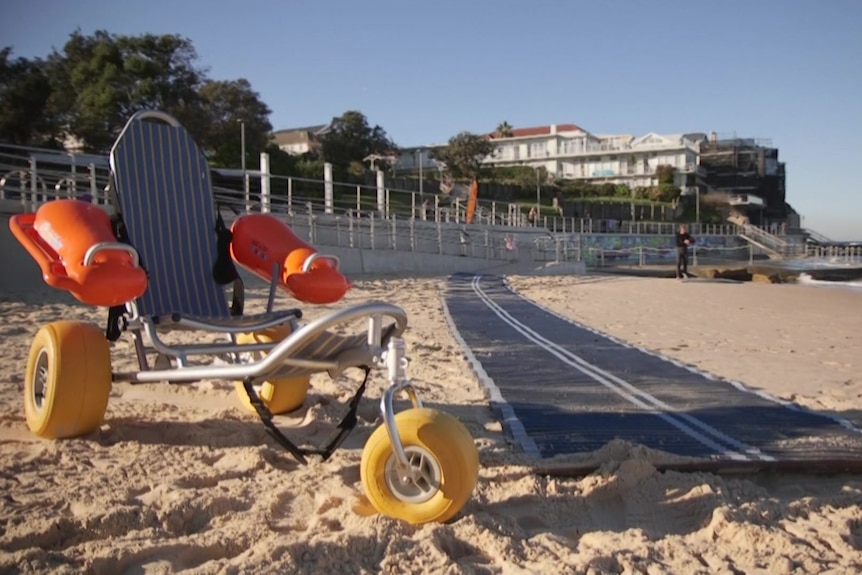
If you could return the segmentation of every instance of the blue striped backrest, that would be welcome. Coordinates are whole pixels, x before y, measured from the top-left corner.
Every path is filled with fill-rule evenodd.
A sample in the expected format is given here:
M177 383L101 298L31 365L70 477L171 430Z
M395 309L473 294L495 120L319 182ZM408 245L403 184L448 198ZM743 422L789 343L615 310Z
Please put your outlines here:
M208 164L193 139L181 125L173 126L156 119L139 119L136 114L127 124L111 151L110 159L119 210L127 229L130 242L139 252L142 266L148 271L149 283L146 293L137 300L139 314L152 316L176 313L207 317L226 317L229 313L224 291L212 278L212 268L217 258L217 244L215 232L215 209Z

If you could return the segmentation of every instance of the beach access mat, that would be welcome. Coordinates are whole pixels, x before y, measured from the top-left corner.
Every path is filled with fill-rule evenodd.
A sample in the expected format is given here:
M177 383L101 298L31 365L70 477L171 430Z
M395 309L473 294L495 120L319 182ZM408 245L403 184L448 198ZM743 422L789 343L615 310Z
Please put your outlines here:
M511 291L502 277L459 274L449 277L445 298L449 324L469 360L507 434L527 453L539 458L593 451L616 438L674 454L732 467L795 467L801 470L820 468L857 468L862 462L862 432L842 418L817 413L748 389L741 383L728 381L623 342L562 317Z

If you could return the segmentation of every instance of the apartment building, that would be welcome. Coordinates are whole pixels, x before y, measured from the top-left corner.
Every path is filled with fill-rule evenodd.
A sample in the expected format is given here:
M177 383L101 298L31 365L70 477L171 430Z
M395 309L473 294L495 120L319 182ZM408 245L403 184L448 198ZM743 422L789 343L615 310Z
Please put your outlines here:
M748 208L748 215L752 222L760 223L761 218L773 221L785 219L789 212L786 202L786 168L784 162L779 161L779 150L773 146L770 139L757 138L719 137L713 132L707 141L702 143L700 150L700 164L705 173L701 181L708 191L729 194L733 206Z
M669 165L676 168L675 184L686 193L693 193L697 175L704 175L698 164L698 152L700 143L706 140L706 135L697 133L665 135L651 133L638 137L631 135L595 135L574 124L553 124L546 126L512 129L503 134L491 133L486 136L495 143L495 151L485 161L488 165L498 167L513 166L542 167L558 179L580 180L596 183L624 183L632 187L657 185L656 168L661 165ZM425 169L439 167L432 159L432 150L442 145L406 148L401 151L395 171L415 171L421 163Z
M698 152L700 143L706 139L705 134L683 134L663 135L652 133L637 137L632 135L595 135L573 124L553 125L510 130L505 134L488 134L496 146L495 153L485 161L492 166L524 165L536 168L543 167L550 173L561 179L582 180L594 183L623 183L632 187L657 185L656 168L661 165L672 165L677 171L675 184L684 189L694 185L694 179L688 176L699 173Z

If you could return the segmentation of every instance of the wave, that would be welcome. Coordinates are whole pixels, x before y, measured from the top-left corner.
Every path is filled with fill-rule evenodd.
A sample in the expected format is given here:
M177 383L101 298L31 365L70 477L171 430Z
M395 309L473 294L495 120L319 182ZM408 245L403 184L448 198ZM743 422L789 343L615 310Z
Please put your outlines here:
M806 273L801 273L797 279L797 283L807 285L818 287L831 287L849 289L856 291L862 291L862 280L844 281L834 281L818 280Z
M796 260L785 260L781 262L781 266L786 268L799 270L808 269L833 269L856 268L862 267L862 260L850 260L840 257L831 257L829 258L811 258Z

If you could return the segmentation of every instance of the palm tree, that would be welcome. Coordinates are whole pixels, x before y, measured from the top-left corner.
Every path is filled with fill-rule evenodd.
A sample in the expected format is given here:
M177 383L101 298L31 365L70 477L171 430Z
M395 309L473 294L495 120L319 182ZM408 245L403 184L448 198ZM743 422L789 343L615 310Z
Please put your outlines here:
M506 120L497 126L495 133L495 137L500 138L507 138L513 136L513 128Z

